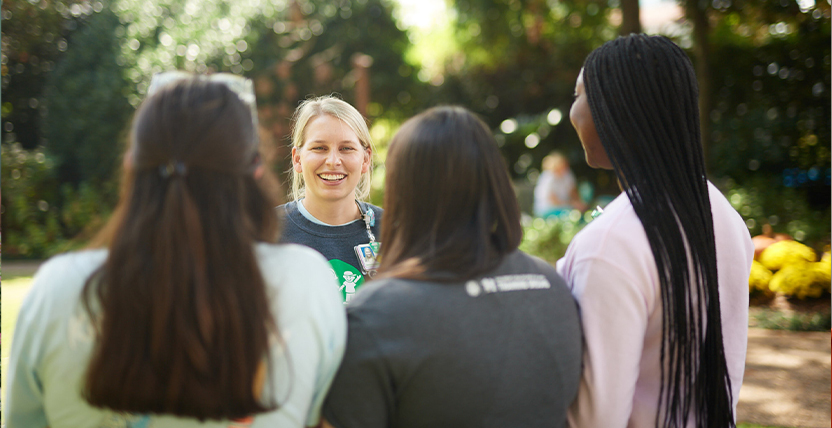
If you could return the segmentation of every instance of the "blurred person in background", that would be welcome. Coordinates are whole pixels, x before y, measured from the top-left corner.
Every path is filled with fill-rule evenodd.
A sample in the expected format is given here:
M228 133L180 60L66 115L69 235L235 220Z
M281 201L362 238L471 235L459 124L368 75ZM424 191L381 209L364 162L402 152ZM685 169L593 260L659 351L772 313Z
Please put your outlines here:
M745 223L717 188L706 179L699 124L698 87L691 62L684 52L669 39L659 36L631 35L608 42L590 54L576 82L576 99L569 113L591 167L614 170L623 191L599 216L578 233L557 265L580 305L585 342L583 373L578 397L569 412L570 427L733 427L744 371L748 323L748 280L754 249Z
M276 245L280 224L265 186L274 180L260 163L252 82L234 75L195 76L178 71L154 75L148 97L135 114L125 160L121 199L115 213L99 237L105 248L74 252L52 258L41 267L21 308L12 345L4 415L9 427L94 428L103 427L297 427L318 425L321 402L343 354L346 333L345 314L325 259L310 249L294 245Z
M576 394L580 372L581 334L575 301L552 266L517 249L521 239L520 210L503 160L489 128L469 111L458 107L438 107L408 120L391 140L386 165L385 215L382 236L385 244L378 277L363 288L348 306L348 342L346 355L324 407L325 427L351 428L414 427L564 427L567 410Z
M564 155L554 150L542 160L542 170L534 190L534 214L539 217L559 217L569 213L574 209L581 211L586 210L587 206L581 199L578 192L575 177L570 168L568 161Z
M277 208L285 222L281 242L302 244L317 250L328 260L338 279L344 302L348 302L365 279L374 275L378 266L375 257L378 253L382 209L364 201L369 197L373 165L372 158L372 142L365 118L351 105L332 96L307 99L299 105L293 117L292 150L293 173L292 184L292 201ZM373 257L366 257L368 250Z

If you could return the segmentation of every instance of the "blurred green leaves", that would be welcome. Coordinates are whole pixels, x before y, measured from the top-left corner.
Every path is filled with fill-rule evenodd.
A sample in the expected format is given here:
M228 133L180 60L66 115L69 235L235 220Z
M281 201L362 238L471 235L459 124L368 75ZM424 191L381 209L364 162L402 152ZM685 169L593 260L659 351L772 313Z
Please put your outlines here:
M57 175L61 183L70 183L75 186L85 182L96 185L112 180L117 171L118 160L124 148L126 125L133 110L127 99L132 87L123 78L124 68L118 64L119 40L115 35L120 26L119 18L107 8L95 14L72 35L67 52L54 71L49 74L44 89L44 105L41 110L43 135L47 141L46 150L57 163Z
M524 229L523 239L519 248L526 253L539 257L553 265L559 259L564 256L569 243L576 234L587 224L581 213L574 211L578 216L545 219L541 218L526 218L523 223Z
M494 130L512 176L519 182L534 181L542 157L556 149L566 153L579 180L592 183L596 194L615 194L614 176L587 168L577 136L567 121L575 80L588 53L616 35L620 21L619 3L614 0L461 0L450 1L446 27L427 36L411 37L392 19L393 0L42 0L6 2L2 3L2 65L3 170L4 242L25 224L7 220L13 205L21 217L66 238L81 227L75 219L89 217L85 209L68 208L76 198L95 201L93 188L108 196L97 201L105 207L113 203L118 158L124 146L130 114L144 96L152 73L172 69L243 74L255 80L266 161L282 172L288 169L287 137L291 114L300 99L336 92L349 102L362 105L377 138L377 160L382 160L386 144L402 120L435 104L461 104L479 113ZM830 92L830 3L763 0L756 2L709 1L713 107L706 120L712 125L709 167L723 190L747 194L739 208L755 234L762 222L777 218L785 233L803 232L808 242L829 240ZM42 193L49 206L46 212L20 206L5 170L13 146L50 160L53 172L31 176L26 187ZM561 225L538 230L535 245L543 245L542 235L560 241ZM689 23L681 22L675 36L681 45L690 48ZM383 197L383 176L374 187L374 201ZM40 199L24 199L35 208ZM425 43L414 48L411 40Z

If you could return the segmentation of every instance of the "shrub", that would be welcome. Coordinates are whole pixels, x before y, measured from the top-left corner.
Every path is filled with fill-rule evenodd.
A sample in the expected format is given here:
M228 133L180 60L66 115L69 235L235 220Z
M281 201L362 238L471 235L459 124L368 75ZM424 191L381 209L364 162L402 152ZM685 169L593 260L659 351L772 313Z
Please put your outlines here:
M89 183L81 183L77 188L65 183L61 188L63 202L60 219L66 235L76 241L81 242L89 240L100 229L104 226L117 200L117 187L115 181L108 181L101 185L93 185Z
M781 293L788 296L794 296L800 299L820 297L824 292L829 290L829 282L824 280L818 269L814 267L815 263L799 263L786 266L775 273L772 278L769 284L769 288L773 291Z
M2 164L0 168L2 175L2 220L3 232L2 236L3 256L22 257L41 257L49 253L48 248L63 241L58 219L56 183L53 172L53 161L40 149L27 151L18 143L2 144Z
M777 176L759 176L740 184L731 179L714 180L731 204L742 216L752 236L760 235L765 224L771 225L774 232L790 234L796 240L807 244L815 250L820 251L830 241L830 208L828 204L824 207L813 207L809 202L803 189L784 187Z
M749 279L749 290L751 294L757 294L761 293L765 295L769 295L773 293L769 290L769 283L773 275L771 271L758 261L754 260L752 263Z
M40 149L29 151L16 144L2 144L2 164L0 168L3 186L2 199L3 226L2 243L4 257L21 258L43 258L82 246L95 230L99 229L109 215L115 199L116 191L114 182L108 182L102 185L82 184L76 189L70 183L59 187L55 175L54 161Z
M569 218L562 219L524 218L524 232L523 239L520 245L520 249L528 254L536 256L552 264L565 255L566 250L572 239L586 224L578 211L574 211Z
M768 290L798 299L817 298L830 290L830 268L832 268L832 261L828 252L824 254L820 262L815 262L816 256L815 251L805 245L795 241L783 241L772 244L759 255L759 262L753 261L748 287L752 290ZM772 275L769 269L776 272Z
M786 240L774 243L764 250L759 257L759 262L768 269L772 271L776 271L782 269L787 266L816 261L816 254L811 248L799 242Z

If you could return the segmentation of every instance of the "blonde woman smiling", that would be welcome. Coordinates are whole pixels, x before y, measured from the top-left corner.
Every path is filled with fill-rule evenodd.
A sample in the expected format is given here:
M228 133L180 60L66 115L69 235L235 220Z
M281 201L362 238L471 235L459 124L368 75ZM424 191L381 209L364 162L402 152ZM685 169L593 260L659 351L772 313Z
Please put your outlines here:
M369 195L372 167L372 142L365 119L354 107L342 100L331 96L305 100L297 109L293 118L292 151L293 172L292 185L292 201L278 208L285 221L282 241L306 245L320 252L328 260L338 279L344 302L349 301L365 279L375 273L379 244L376 239L380 235L381 209L364 201Z

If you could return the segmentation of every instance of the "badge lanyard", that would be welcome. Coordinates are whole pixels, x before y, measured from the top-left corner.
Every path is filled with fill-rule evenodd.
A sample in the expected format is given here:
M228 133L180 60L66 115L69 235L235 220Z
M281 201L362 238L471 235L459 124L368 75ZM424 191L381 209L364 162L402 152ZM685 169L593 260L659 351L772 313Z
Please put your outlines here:
M375 225L375 213L369 206L366 211L362 213L362 219L365 225L366 231L370 241L368 244L361 244L354 247L355 252L361 266L364 274L372 277L375 275L378 264L377 256L381 244L377 242L375 236L372 232L371 227ZM360 213L362 212L360 204L356 201Z
M375 216L374 212L371 208L367 208L366 212L362 213L362 218L365 224L366 229L368 236L370 240L370 244L374 244L377 240L371 230L371 226L375 226ZM359 208L359 211L361 211L361 208L357 201L356 202Z

